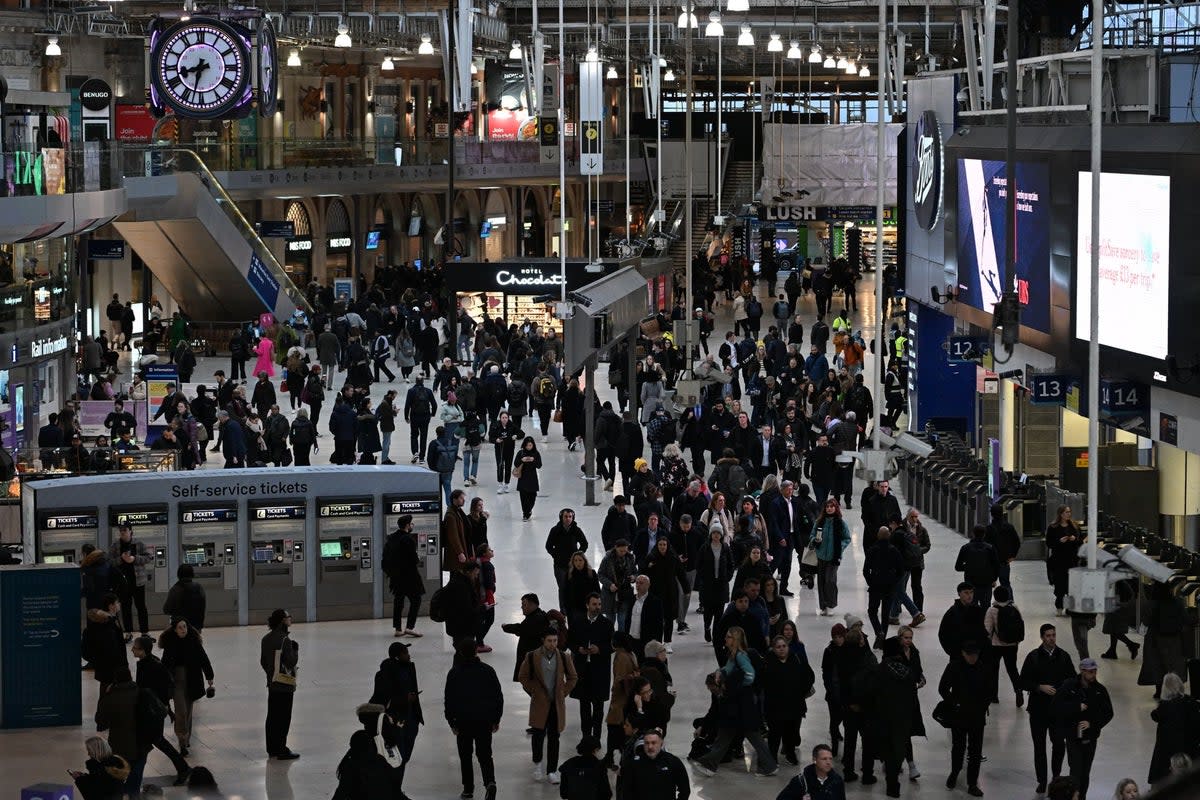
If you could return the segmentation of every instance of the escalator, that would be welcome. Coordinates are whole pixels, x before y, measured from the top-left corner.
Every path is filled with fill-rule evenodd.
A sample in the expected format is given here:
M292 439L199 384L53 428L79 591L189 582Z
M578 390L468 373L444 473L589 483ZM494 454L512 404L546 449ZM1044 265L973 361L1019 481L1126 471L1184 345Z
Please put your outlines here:
M278 319L288 319L296 308L311 312L305 298L217 180L193 150L175 149L147 153L145 177L125 177L129 211L113 224L190 318L201 320L247 320L269 310Z

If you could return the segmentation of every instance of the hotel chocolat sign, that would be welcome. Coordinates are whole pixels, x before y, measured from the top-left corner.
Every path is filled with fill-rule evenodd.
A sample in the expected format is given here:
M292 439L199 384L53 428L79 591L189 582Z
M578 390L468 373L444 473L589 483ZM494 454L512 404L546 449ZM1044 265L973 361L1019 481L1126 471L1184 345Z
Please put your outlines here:
M462 262L447 270L447 279L455 291L485 291L519 295L559 294L563 284L561 267L558 261L540 262L488 262L480 263ZM566 286L569 291L577 289L602 277L615 269L615 265L606 264L604 273L587 273L585 261L568 261L566 267Z
M90 111L102 111L108 109L112 101L112 89L103 79L91 78L84 82L79 90L80 102L81 106Z
M920 228L931 232L940 220L943 209L944 185L944 163L943 144L936 113L926 110L917 122L914 140L915 149L913 185L913 206Z

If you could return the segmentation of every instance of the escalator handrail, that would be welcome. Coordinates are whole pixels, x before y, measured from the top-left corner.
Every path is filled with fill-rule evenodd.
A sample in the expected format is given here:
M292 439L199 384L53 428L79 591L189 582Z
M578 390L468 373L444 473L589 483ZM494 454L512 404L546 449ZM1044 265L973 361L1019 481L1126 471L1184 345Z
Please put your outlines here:
M196 152L188 148L169 148L162 152L184 157L192 162L192 167L180 169L178 162L172 165L173 172L185 171L197 174L201 177L201 182L228 218L235 225L256 254L278 282L295 307L311 315L312 309L303 292L292 282L290 277L260 237L218 180ZM164 158L164 167L168 163Z

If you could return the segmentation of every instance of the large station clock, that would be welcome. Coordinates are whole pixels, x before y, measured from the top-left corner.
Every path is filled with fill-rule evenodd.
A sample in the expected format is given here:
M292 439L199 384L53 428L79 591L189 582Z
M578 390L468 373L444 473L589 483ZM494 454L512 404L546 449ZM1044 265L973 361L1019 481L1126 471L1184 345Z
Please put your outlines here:
M277 105L278 83L278 52L275 33L269 18L264 16L256 31L255 39L258 101L258 109L261 116L266 117L274 113Z
M163 104L182 117L210 119L232 116L251 99L251 61L247 39L237 27L216 19L194 17L189 20L176 23L157 33L152 42L150 60L152 86Z

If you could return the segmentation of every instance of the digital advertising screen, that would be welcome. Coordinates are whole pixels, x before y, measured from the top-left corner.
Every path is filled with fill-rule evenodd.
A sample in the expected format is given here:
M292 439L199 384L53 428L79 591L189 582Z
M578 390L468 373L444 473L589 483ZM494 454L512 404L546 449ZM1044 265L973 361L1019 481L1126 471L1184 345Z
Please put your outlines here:
M1162 360L1168 353L1170 199L1170 176L1160 175L1102 173L1100 182L1099 301L1099 340L1100 344ZM1078 202L1075 298L1076 337L1086 340L1091 339L1090 308L1092 290L1091 257L1092 180L1090 172L1080 172L1078 178Z
M975 159L958 159L957 242L959 301L988 313L993 311L1007 284L1004 273L1007 224L1006 215L1007 183L1005 162ZM1020 323L1043 332L1050 332L1049 170L1044 163L1017 162L1016 167L1017 197L1015 251L1016 286L1022 309Z

